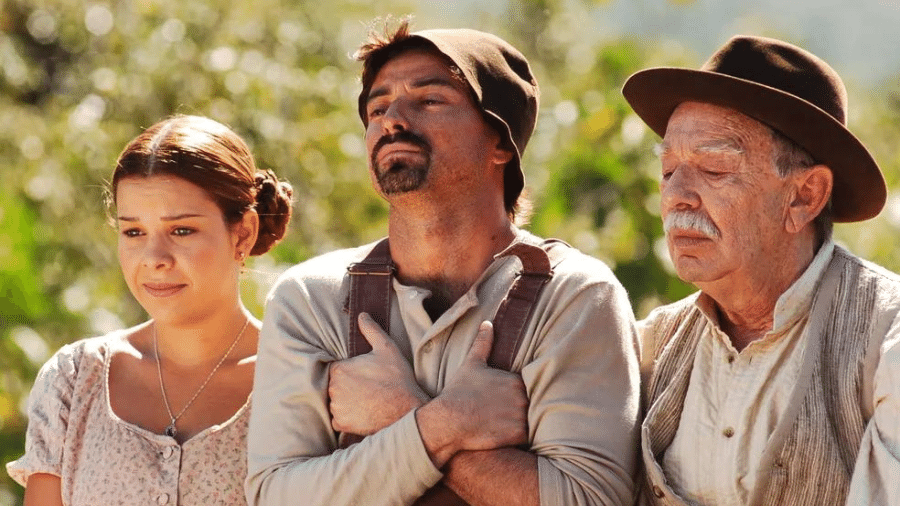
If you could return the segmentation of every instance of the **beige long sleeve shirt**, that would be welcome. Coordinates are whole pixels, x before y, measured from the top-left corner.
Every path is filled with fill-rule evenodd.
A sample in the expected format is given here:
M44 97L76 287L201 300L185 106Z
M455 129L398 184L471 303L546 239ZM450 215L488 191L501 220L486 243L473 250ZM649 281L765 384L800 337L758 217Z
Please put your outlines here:
M289 269L270 294L260 341L249 438L247 494L250 505L408 505L442 478L425 451L413 412L358 444L339 451L327 406L328 362L347 357L348 316L342 309L349 289L345 267L365 256L372 246L330 253ZM538 456L539 485L542 505L631 504L632 478L637 455L638 353L632 313L625 292L605 264L560 244L549 251L554 275L541 294L512 368L521 373L529 399L528 417L531 451ZM437 395L467 354L481 322L492 318L521 266L517 258L495 259L477 283L434 323L421 305L429 291L393 282L390 334L411 364L421 386L431 395ZM522 231L517 240L536 238Z

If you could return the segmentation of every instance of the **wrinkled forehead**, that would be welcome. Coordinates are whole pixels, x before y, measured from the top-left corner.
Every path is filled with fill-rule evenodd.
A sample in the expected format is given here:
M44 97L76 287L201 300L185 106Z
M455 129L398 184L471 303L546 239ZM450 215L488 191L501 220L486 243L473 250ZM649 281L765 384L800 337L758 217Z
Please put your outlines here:
M661 147L662 152L672 149L677 145L694 151L751 152L760 149L770 150L773 130L763 123L734 109L702 102L684 102L678 106L670 117Z
M436 51L425 48L411 48L395 55L381 66L368 87L368 95L364 98L368 100L383 90L380 90L385 81L408 81L418 86L429 84L444 84L455 88L465 93L474 93L459 69L447 57Z
M426 39L419 37L410 37L410 38L383 49L383 53L373 58L371 68L367 74L363 76L363 84L364 88L369 88L377 77L379 73L386 64L400 57L413 53L420 53L430 55L438 59L452 72L465 82L465 79L458 67L452 59L441 51L431 42Z

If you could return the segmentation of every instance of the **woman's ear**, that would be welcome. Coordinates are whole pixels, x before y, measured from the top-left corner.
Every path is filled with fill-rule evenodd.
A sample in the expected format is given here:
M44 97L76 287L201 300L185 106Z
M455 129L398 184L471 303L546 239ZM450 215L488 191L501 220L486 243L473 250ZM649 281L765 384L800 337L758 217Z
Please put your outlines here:
M833 184L833 175L829 167L819 164L791 175L794 186L794 192L793 197L788 208L786 225L789 232L798 233L818 216L827 204L831 196Z
M235 252L235 258L241 260L250 254L256 242L260 225L258 213L253 208L245 212L241 220L233 226L233 236Z

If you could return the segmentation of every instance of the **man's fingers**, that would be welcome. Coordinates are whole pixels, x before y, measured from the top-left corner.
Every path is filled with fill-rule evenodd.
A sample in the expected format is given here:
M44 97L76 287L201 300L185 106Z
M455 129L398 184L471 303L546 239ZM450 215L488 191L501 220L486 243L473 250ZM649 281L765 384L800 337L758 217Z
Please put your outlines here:
M493 342L493 324L489 321L485 321L480 324L478 332L474 341L468 353L468 359L486 363L490 354Z
M358 321L359 327L363 336L368 342L372 346L373 350L381 350L385 348L396 348L396 346L390 338L374 319L367 313L364 312L359 314Z

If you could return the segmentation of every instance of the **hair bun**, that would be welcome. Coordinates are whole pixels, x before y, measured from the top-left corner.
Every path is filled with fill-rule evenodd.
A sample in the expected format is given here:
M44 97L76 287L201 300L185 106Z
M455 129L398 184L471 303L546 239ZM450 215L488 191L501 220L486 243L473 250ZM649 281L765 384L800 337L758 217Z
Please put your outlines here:
M284 236L291 217L293 188L287 181L279 181L275 174L269 169L255 173L256 201L256 208L260 221L260 227L256 243L251 251L250 255L260 255L270 250Z

